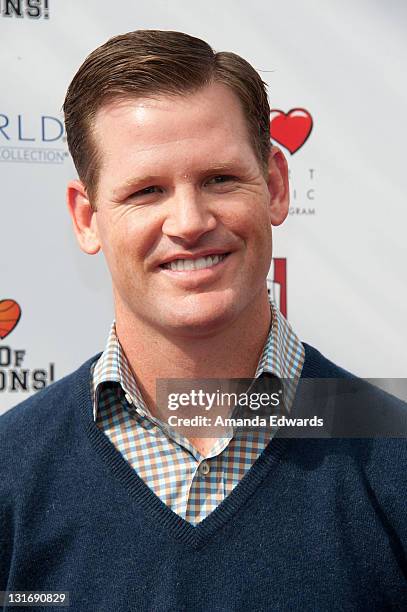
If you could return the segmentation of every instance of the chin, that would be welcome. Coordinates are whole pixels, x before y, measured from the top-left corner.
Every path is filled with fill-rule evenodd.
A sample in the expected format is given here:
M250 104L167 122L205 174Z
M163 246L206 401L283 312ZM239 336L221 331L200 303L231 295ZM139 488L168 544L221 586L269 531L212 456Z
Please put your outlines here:
M222 300L217 296L207 294L209 299L199 300L193 300L185 299L179 307L170 308L166 309L165 318L161 322L167 330L182 336L209 336L217 333L230 324L235 320L237 315L236 304L233 300Z

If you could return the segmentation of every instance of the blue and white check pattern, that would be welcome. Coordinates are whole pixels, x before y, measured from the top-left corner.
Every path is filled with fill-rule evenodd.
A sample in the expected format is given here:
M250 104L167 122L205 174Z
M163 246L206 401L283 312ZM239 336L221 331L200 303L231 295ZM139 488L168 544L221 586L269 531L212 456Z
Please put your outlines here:
M219 438L206 456L200 454L188 440L151 415L143 399L123 350L116 336L115 327L113 322L108 338L105 350L93 368L92 381L92 390L94 401L94 420L136 472L157 496L177 514L195 526L218 506L242 479L272 438L273 432L260 429L241 435L238 430L229 437ZM304 348L286 320L271 301L272 323L256 372L255 379L267 371L282 380L287 409L291 403L304 361ZM134 371L137 377L137 364Z

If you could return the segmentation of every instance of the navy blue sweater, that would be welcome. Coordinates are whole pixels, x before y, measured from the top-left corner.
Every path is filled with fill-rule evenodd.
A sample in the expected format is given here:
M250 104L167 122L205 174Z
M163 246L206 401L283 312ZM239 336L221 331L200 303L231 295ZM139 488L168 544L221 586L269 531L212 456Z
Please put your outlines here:
M402 439L273 439L230 495L196 528L171 511L144 483L93 421L90 391L90 366L95 356L70 375L0 416L0 590L70 591L71 610L80 612L175 611L260 611L265 610L362 611L407 610L406 553L407 533L406 506L407 443ZM306 356L302 377L346 377L350 376L306 344Z

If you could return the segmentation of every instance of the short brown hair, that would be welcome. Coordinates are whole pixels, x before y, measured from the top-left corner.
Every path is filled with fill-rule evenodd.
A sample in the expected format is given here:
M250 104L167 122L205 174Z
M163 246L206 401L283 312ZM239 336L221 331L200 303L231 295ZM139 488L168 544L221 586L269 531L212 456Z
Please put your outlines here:
M204 41L181 32L154 30L138 30L111 38L88 56L78 70L68 88L63 106L68 146L78 174L86 189L90 202L95 206L101 161L101 152L97 149L93 133L93 124L97 111L104 105L114 100L165 94L180 94L191 93L213 82L220 82L230 87L239 98L248 126L253 148L264 173L266 169L271 144L269 128L270 110L265 84L252 66L239 55L229 52L216 52Z

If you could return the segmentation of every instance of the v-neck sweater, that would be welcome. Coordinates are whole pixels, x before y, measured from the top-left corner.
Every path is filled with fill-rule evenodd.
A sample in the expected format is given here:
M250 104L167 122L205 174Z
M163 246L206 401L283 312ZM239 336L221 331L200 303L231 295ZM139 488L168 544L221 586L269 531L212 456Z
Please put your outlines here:
M238 485L208 517L194 527L167 507L135 472L94 421L90 384L90 368L99 354L71 374L0 416L0 591L69 591L71 609L78 612L137 611L337 610L407 610L406 555L407 531L405 506L407 455L405 439L294 439L274 437ZM306 343L302 378L347 378L353 376L328 360Z
M271 427L256 430L249 436L246 431L241 435L237 432L219 436L210 450L200 452L177 428L172 428L149 411L137 382L138 358L131 367L117 335L115 322L113 321L103 353L93 369L94 420L131 466L161 500L177 514L195 526L212 512L234 488L250 468L272 438L274 431ZM304 356L304 347L287 320L272 301L270 301L271 325L253 378L267 375L279 379L281 386L285 385L285 408L289 409L302 368ZM199 414L199 406L192 411L191 416ZM199 433L193 433L191 437L198 437Z

